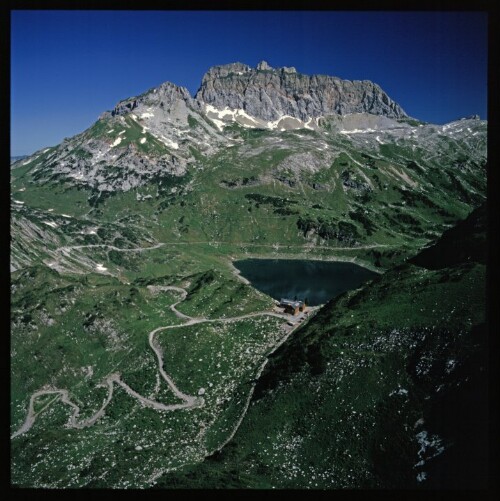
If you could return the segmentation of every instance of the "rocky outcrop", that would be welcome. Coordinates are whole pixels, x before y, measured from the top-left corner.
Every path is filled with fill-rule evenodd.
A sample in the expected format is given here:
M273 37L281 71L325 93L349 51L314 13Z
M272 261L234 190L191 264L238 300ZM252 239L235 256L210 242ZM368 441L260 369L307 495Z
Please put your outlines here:
M209 104L221 110L227 107L234 109L241 109L251 116L267 121L273 121L285 115L305 121L311 118L332 114L345 115L351 113L367 113L395 118L403 118L408 116L403 109L395 102L376 84L370 81L350 81L331 76L319 75L308 76L296 72L295 68L286 67L274 69L262 60L255 69L241 63L234 63L210 68L203 78L201 86L196 95L197 101Z
M302 76L294 67L273 68L263 60L254 68L239 62L210 68L204 76L196 98L191 97L187 89L168 82L134 97L120 101L113 109L102 114L97 122L84 132L71 138L65 138L59 146L41 150L12 165L13 170L22 165L32 169L32 179L38 183L63 183L90 190L96 194L126 191L163 179L177 183L185 174L205 167L212 156L230 147L242 158L250 159L266 152L265 163L273 163L267 177L292 189L300 183L306 183L315 190L330 190L333 186L313 176L333 163L339 152L339 143L351 143L361 151L378 151L380 145L409 139L416 148L419 143L427 151L440 151L443 137L464 143L470 152L471 159L456 158L456 172L472 172L485 164L486 122L477 119L461 120L440 126L405 119L406 114L380 87L369 81L349 81L325 75ZM364 181L347 173L341 180L343 190L362 196L372 189ZM229 189L264 183L265 176L253 181L250 175L236 178L230 176L219 184ZM287 136L286 131L302 129L301 133Z
M102 114L100 118L105 118L128 114L141 105L146 106L157 107L167 109L181 101L190 107L197 107L197 103L195 103L189 92L186 88L178 86L170 82L165 82L158 87L151 89L140 96L129 98L118 103L113 110Z

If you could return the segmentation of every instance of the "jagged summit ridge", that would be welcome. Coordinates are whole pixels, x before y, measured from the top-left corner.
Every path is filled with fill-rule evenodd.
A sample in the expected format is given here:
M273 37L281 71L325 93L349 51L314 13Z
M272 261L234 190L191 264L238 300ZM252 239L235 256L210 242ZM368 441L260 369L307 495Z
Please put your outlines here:
M194 99L186 88L167 82L140 95L120 101L112 110L104 113L101 118L126 115L143 106L157 108L161 111L177 110L177 115L186 118L189 110L206 115L220 131L230 122L235 121L244 127L286 130L305 127L317 129L319 118L327 116L341 117L353 114L366 114L393 119L406 118L408 114L376 84L370 81L351 81L324 75L309 76L298 73L294 67L274 68L264 60L259 62L255 68L240 62L210 67L203 77L201 85Z
M394 118L405 118L409 115L376 84L370 81L351 81L324 75L306 75L298 73L294 67L272 68L266 61L262 61L254 68L242 63L235 63L211 67L203 77L201 86L194 98L198 101L210 105L220 110L227 108L242 110L250 116L269 122L287 116L304 121L322 116L335 114L342 115L353 113L366 113Z
M407 118L403 110L382 91L379 86L369 81L349 81L322 75L304 76L291 67L274 68L263 60L253 68L241 62L211 67L204 76L201 86L194 99L185 87L166 82L139 95L120 101L87 130L71 138L66 138L59 146L38 151L12 166L36 165L36 180L40 183L64 180L72 185L92 189L96 195L134 189L166 176L180 177L210 164L211 158L230 147L247 148L244 141L248 136L244 129L259 129L277 132L262 139L263 145L272 144L282 149L297 149L296 141L302 141L302 135L278 137L280 132L307 129L316 132L315 144L306 147L319 151L326 165L335 157L333 146L337 140L347 141L357 148L368 151L399 140L410 141L413 149L424 143L426 149L437 150L439 142L436 133L468 144L483 140L487 124L480 120L457 121L438 127ZM315 172L316 160L303 164ZM481 159L483 154L481 146L474 155Z

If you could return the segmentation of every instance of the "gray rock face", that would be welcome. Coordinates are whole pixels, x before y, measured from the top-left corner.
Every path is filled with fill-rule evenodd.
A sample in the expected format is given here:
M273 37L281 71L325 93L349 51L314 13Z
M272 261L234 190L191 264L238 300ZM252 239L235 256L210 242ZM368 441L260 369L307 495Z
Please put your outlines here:
M130 113L141 105L155 106L167 109L174 105L179 101L183 101L186 105L191 107L196 106L196 104L186 88L178 86L170 82L165 82L158 87L150 90L139 96L130 98L119 102L112 111L103 113L100 118L105 118L122 115Z
M229 147L236 147L240 158L250 158L278 148L291 151L272 173L270 177L293 188L301 179L302 173L309 177L331 163L339 153L335 137L349 142L360 151L378 151L379 145L393 143L401 139L413 142L412 148L422 143L427 151L437 151L442 147L441 136L468 146L478 165L483 159L487 124L476 117L460 120L440 126L396 119L406 117L405 112L376 85L368 81L345 81L335 77L301 75L293 68L273 68L263 60L256 69L241 63L213 67L204 75L201 87L194 100L185 88L166 82L139 95L119 102L111 111L104 112L93 126L72 138L66 138L59 146L43 149L13 164L12 169L31 164L33 179L38 183L66 182L70 185L93 190L94 194L129 190L165 178L181 178L186 172L204 168L208 159ZM260 136L259 142L245 141L241 133L242 128L265 128L271 133ZM229 178L223 187L235 188L261 182L242 175L241 181ZM343 181L343 188L361 191L366 188L362 179L346 177ZM309 128L309 132L280 137L279 132ZM475 163L457 163L457 171L473 170ZM314 189L329 189L314 180ZM235 122L242 127L226 127ZM225 107L246 112L232 112Z
M198 162L192 153L193 147L201 155L211 155L229 141L219 134L217 127L206 120L200 111L200 103L194 101L187 90L169 82L157 86L140 95L121 101L110 111L103 113L91 128L72 138L67 138L58 146L45 155L41 151L27 159L33 162L39 157L44 159L37 168L36 176L39 183L61 180L80 187L90 188L98 192L127 191L164 176L179 177L185 174L189 166Z
M203 77L202 82L202 87L207 82L214 79L219 78L224 78L234 74L250 72L253 71L251 67L247 65L242 63L237 62L231 64L215 66L211 67Z
M272 70L273 68L265 61L260 61L257 66L257 70L261 71L266 70Z
M213 67L204 75L201 86L196 95L196 100L209 104L219 109L227 107L234 109L242 109L251 116L267 121L274 121L286 114L304 121L310 118L333 114L367 113L395 118L403 118L408 116L403 109L395 102L376 84L370 81L351 81L324 75L307 76L296 72L295 68L286 68L272 69L266 62L262 60L255 70L241 63Z

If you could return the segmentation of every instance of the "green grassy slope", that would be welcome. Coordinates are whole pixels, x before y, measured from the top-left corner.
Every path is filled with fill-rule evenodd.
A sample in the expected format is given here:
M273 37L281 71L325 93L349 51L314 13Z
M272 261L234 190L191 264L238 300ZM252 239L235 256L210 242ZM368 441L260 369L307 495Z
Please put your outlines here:
M30 163L12 169L13 197L45 212L50 208L77 217L105 223L134 217L151 230L159 242L226 245L228 251L256 254L308 252L319 257L334 253L345 257L354 256L380 267L400 262L434 239L484 201L486 186L484 147L485 125L479 123L467 142L435 133L418 141L402 138L376 145L353 141L344 134L329 134L304 129L285 132L250 130L234 125L224 133L242 141L221 150L209 158L200 156L183 177L159 173L143 185L126 192L97 192L68 178L43 181L39 178L41 172L50 177L51 167L45 160L52 150L42 154ZM127 116L125 134L119 136L125 145L141 136L139 127ZM96 123L82 138L102 133L111 141L121 128L110 134L103 130L112 126ZM149 147L155 143L152 139L139 147ZM109 167L106 175L114 176Z
M272 355L259 382L247 415L234 438L222 452L206 459L201 465L188 467L160 478L157 487L371 488L485 488L487 479L487 334L485 326L485 265L477 257L484 242L484 211L480 208L465 222L443 237L433 248L440 265L427 253L426 267L405 264L392 269L359 290L347 293L326 305L311 322L300 330ZM470 252L462 253L460 263L450 249L459 244ZM443 256L448 256L451 266L443 267Z
M80 407L79 421L92 417L107 398L106 378L117 373L124 382L141 395L166 405L182 403L158 375L158 362L148 342L148 333L161 326L175 326L159 333L156 339L163 353L164 369L184 392L195 395L204 387L205 405L201 408L167 412L145 407L115 384L113 397L102 418L91 426L81 429L67 428L72 409L53 395L45 395L35 400L36 421L30 430L12 440L11 471L13 485L24 487L147 487L157 472L202 460L227 439L244 407L250 386L266 355L284 334L280 326L284 321L267 315L224 323L216 321L183 327L184 320L176 317L170 306L182 299L177 291L160 291L154 288L171 285L186 287L189 293L184 310L196 317L226 318L268 309L273 301L246 285L213 271L198 274L143 277L127 284L113 277L94 274L80 276L62 275L44 266L33 266L12 274L11 342L11 434L20 428L26 417L29 399L33 392L48 388L67 389L72 402ZM195 286L208 281L207 288Z
M99 120L90 130L11 169L12 206L11 375L11 434L23 424L31 395L42 388L65 388L81 410L80 419L91 417L107 398L106 378L115 371L134 390L169 405L180 401L158 376L157 360L148 343L148 333L160 326L180 326L157 334L166 367L182 391L195 394L205 388L207 407L166 413L142 406L118 385L102 420L82 430L67 428L71 407L46 395L35 401L36 422L29 432L12 439L12 482L22 487L146 487L160 478L159 485L322 487L424 485L438 477L429 470L454 448L433 414L437 395L454 395L450 388L462 370L469 374L466 353L480 357L470 333L479 333L483 315L484 260L464 251L477 245L463 245L454 262L438 264L431 248L414 263L393 269L360 291L343 295L318 315L318 321L302 329L272 358L257 388L256 397L234 440L218 456L211 453L228 439L242 412L265 357L282 338L281 319L260 316L226 323L222 319L269 310L273 301L235 278L229 261L245 256L353 260L374 268L388 268L403 262L484 201L486 185L484 147L486 125L481 123L465 142L436 134L430 143L401 138L385 144L356 142L340 132L300 130L283 132L226 128L236 143L207 158L192 145L193 162L184 176L172 176L161 170L130 191L100 191L84 180L55 172L55 152L76 171L80 161L89 160L85 142L104 139L111 144L120 138L128 153L156 156L168 153L167 149L128 117ZM183 327L171 308L181 297L173 291L153 293L150 286L179 286L188 292L177 311L211 321ZM412 464L420 461L417 434L425 430L435 443L425 457L445 444L443 453L414 470ZM445 368L428 379L415 372L429 351L438 353ZM109 181L123 175L116 167L99 164ZM199 463L210 456L201 466L162 476L171 469ZM412 428L423 415L430 428ZM472 374L466 384L459 378L458 392L474 382ZM428 472L427 482L416 482L417 474ZM456 356L462 356L460 364L445 365ZM403 461L392 460L401 451ZM445 251L456 248L451 240Z

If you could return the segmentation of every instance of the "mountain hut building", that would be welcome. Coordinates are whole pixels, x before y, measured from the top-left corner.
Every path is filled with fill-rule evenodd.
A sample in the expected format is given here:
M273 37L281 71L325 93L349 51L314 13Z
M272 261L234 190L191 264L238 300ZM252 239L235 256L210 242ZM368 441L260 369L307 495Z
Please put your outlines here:
M280 307L282 307L285 309L285 313L296 315L300 312L304 311L305 305L304 301L299 301L286 299L282 298L280 301Z

